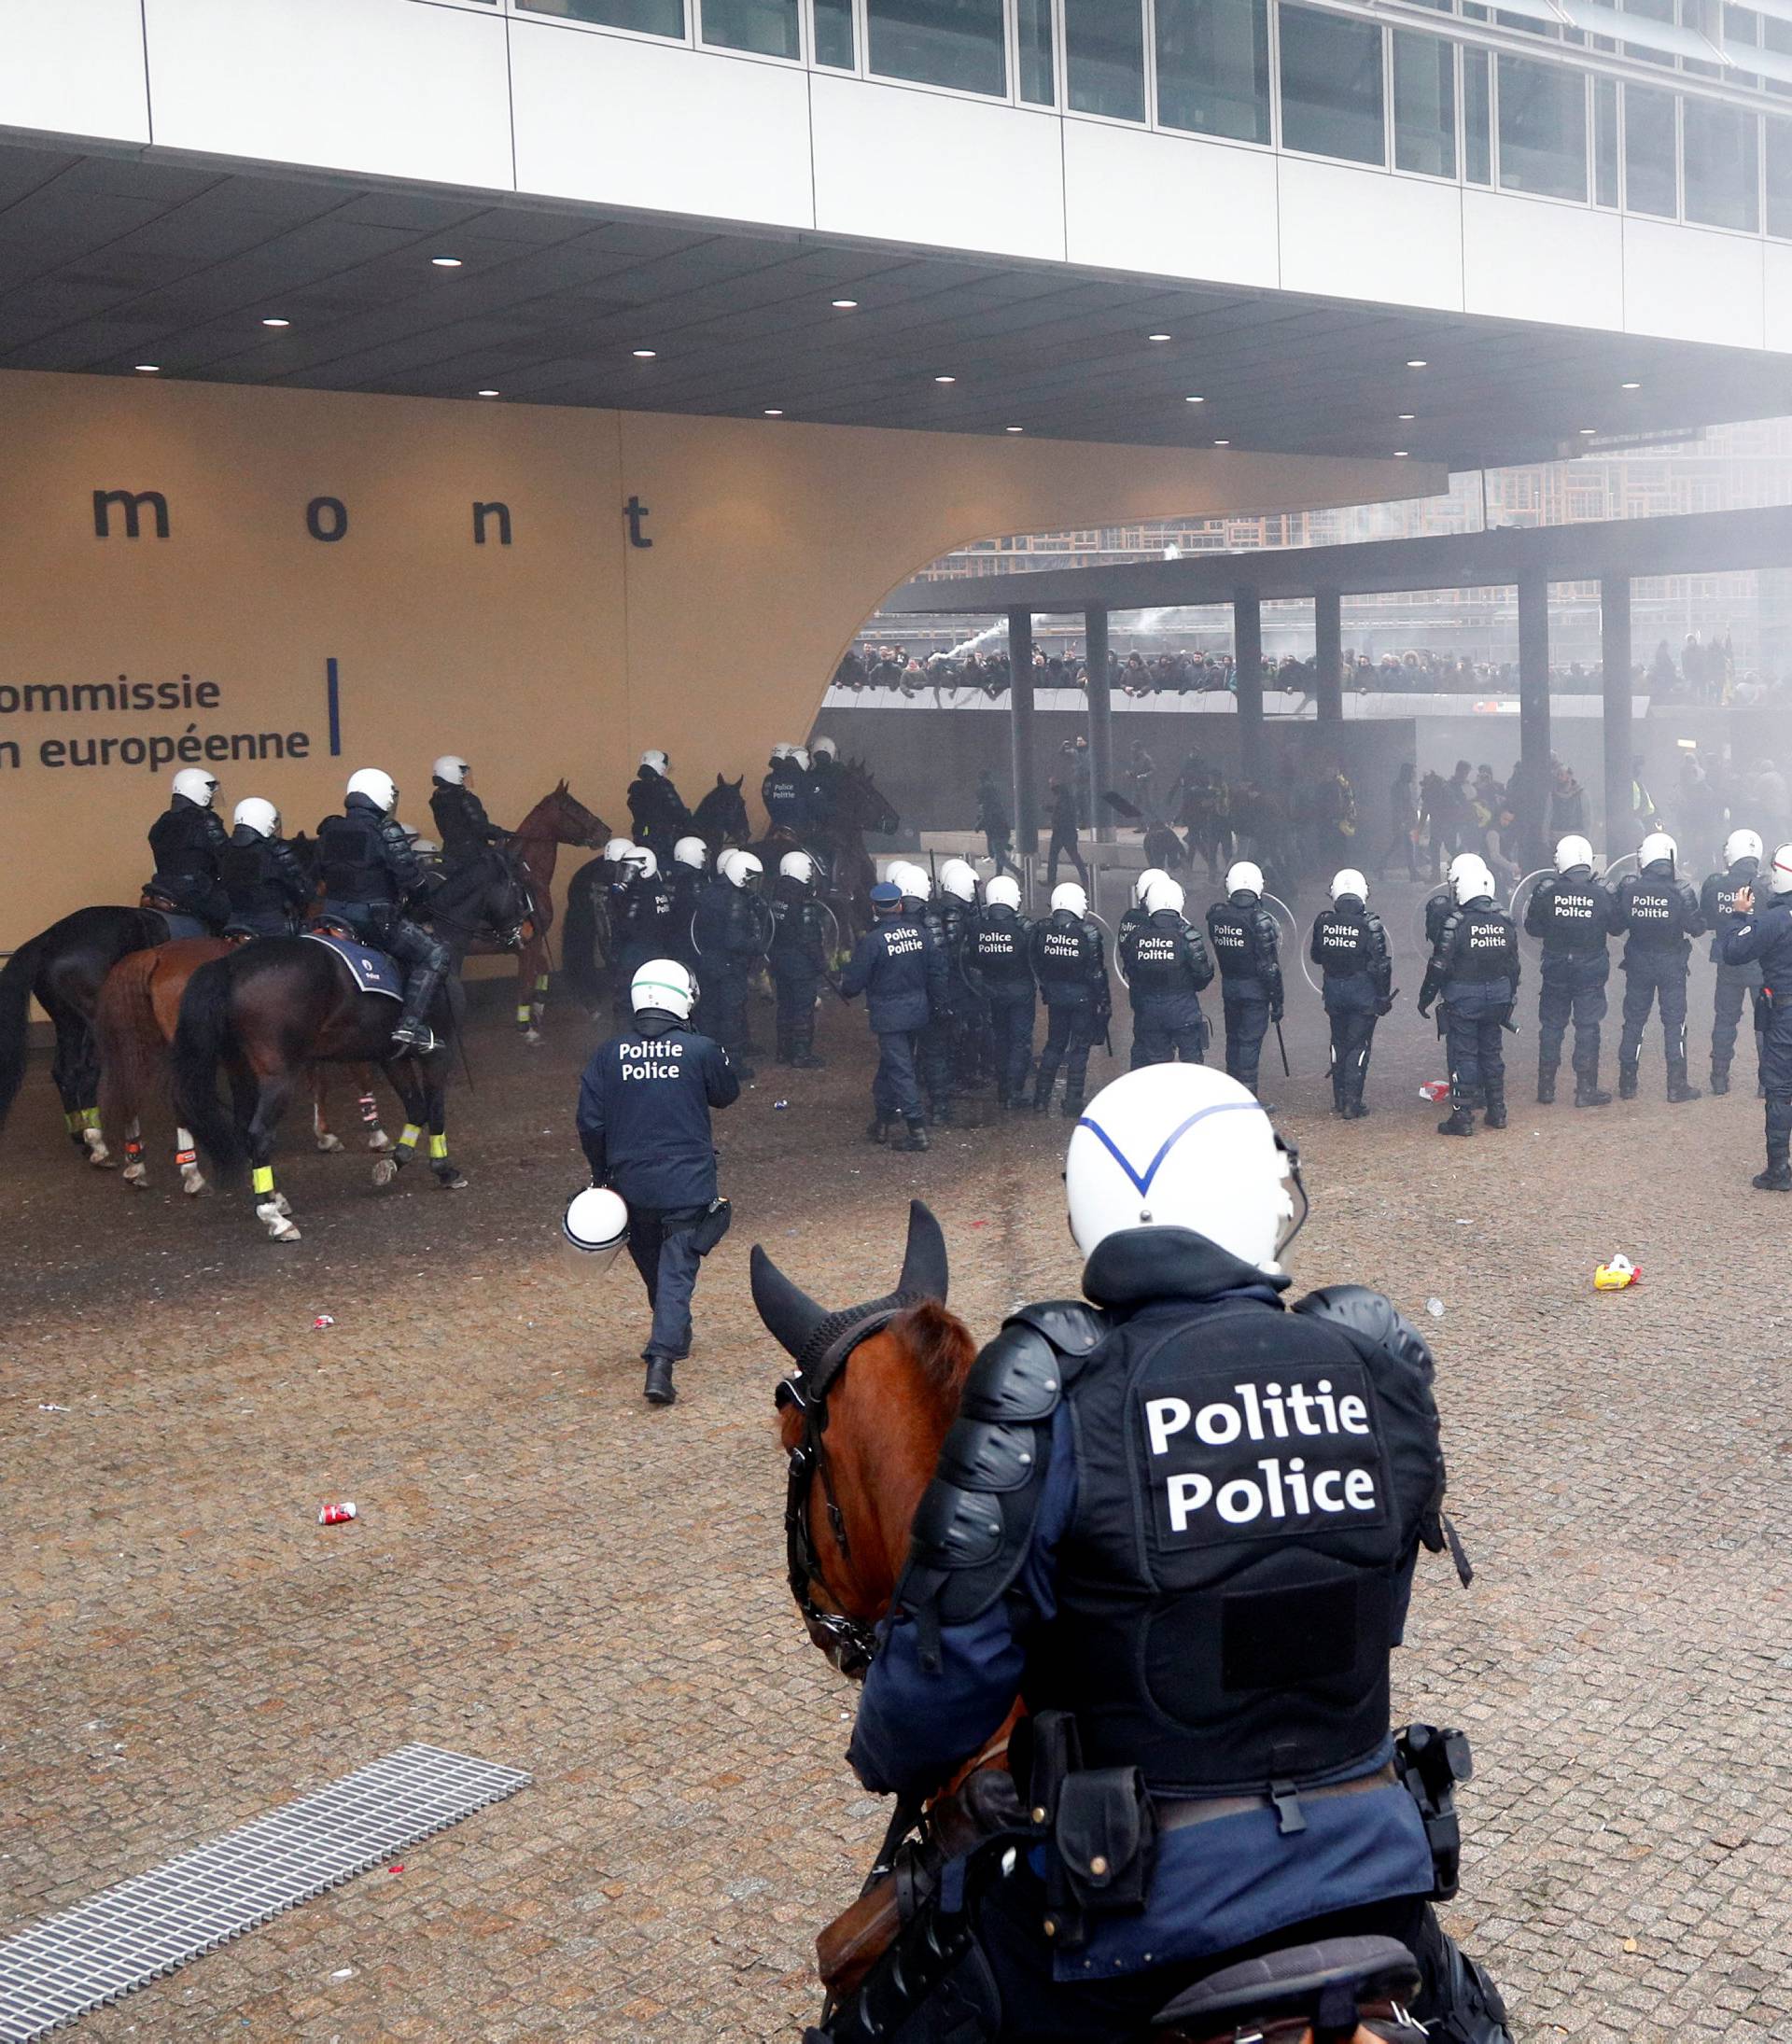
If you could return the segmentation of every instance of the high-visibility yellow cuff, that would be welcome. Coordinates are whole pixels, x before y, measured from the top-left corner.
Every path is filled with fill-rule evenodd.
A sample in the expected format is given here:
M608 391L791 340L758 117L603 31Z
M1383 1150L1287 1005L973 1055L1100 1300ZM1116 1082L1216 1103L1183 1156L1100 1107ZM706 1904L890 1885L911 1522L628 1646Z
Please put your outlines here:
M446 1159L448 1153L447 1140L444 1133L431 1133L429 1140L429 1155L432 1159L441 1160Z
M274 1175L272 1166L254 1167L252 1173L252 1188L257 1195L265 1195L273 1193L274 1183Z

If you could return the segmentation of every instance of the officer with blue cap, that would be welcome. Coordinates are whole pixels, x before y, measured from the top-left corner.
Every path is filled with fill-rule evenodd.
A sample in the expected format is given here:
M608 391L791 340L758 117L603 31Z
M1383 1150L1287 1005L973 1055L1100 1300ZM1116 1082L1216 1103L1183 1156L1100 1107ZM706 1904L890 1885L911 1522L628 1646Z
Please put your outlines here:
M860 938L839 986L844 999L865 995L870 1027L878 1039L879 1059L873 1085L874 1113L865 1134L873 1143L889 1143L891 1127L899 1120L906 1126L906 1139L891 1146L908 1153L929 1149L917 1071L917 1049L920 1032L947 1006L946 957L924 921L903 917L902 887L886 880L871 889L874 927Z

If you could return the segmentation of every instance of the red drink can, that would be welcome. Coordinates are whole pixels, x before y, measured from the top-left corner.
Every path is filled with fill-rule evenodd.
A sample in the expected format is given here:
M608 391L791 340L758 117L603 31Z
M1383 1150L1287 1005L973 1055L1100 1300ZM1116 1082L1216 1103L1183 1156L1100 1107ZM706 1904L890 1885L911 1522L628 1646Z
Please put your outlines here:
M351 1500L321 1505L318 1516L318 1523L325 1526L341 1524L356 1519L357 1516L357 1506Z

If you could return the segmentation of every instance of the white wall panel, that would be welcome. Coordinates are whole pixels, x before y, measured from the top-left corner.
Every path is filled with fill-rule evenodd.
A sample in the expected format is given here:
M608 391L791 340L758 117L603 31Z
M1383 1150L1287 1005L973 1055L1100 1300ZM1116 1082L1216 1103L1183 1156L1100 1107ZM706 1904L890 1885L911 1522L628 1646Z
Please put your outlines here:
M799 69L513 19L511 27L517 175L519 189L677 213L806 227L813 225L807 75Z
M1764 345L1777 352L1792 352L1792 247L1770 242L1763 245L1764 284Z
M1463 308L1461 189L1365 169L1283 157L1280 160L1281 287L1330 296L1451 311Z
M1059 119L1050 114L819 74L810 81L818 230L1045 259L1064 258L1063 184Z
M1617 215L1467 188L1463 194L1463 228L1464 310L1471 313L1621 331L1624 315L1621 222Z
M1625 326L1629 332L1749 347L1764 344L1763 245L1759 240L1627 217L1623 222Z
M55 5L10 5L0 11L0 125L141 142L149 139L140 0L57 0Z
M1069 260L1114 269L1274 287L1278 281L1276 162L1272 154L1073 119L1065 122L1063 153L1066 236Z
M404 0L144 0L147 30L151 122L157 145L506 189L512 182L503 19Z

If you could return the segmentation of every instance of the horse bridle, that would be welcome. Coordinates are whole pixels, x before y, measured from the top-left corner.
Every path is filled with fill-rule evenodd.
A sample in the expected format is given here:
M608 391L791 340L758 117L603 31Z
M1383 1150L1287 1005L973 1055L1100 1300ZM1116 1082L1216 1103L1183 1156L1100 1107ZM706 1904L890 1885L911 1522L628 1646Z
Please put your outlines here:
M532 932L539 907L533 883L525 868L494 848L489 855L500 865L513 889L520 894L523 905L518 920L506 930L492 922L490 926L503 948L512 952L519 950ZM467 920L455 915L432 909L429 919L439 931L445 926L451 937L470 941L479 937L488 924L479 916Z

